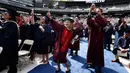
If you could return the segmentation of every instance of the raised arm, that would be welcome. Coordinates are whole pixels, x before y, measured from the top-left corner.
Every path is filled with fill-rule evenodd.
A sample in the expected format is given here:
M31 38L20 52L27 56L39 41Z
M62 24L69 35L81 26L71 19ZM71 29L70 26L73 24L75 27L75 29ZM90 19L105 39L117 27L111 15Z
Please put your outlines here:
M34 9L32 9L30 19L29 17L29 21L32 23L30 24L35 24L34 17Z
M50 12L48 12L46 17L50 19L51 23L50 24L54 29L55 30L58 32L62 32L60 31L63 26L61 25L53 19L52 18Z
M94 18L96 14L96 8L95 4L92 4L90 8L90 11L88 15L87 23L89 27L98 27L99 25L95 22L95 18Z

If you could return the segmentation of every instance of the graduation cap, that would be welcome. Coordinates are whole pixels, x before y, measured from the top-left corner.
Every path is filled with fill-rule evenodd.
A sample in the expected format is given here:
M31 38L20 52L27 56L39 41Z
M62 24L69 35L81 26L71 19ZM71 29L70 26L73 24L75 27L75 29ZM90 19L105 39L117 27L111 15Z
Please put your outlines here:
M13 20L16 20L16 16L20 16L21 15L14 10L12 9L7 9L7 11L6 11L9 15L10 16L12 17L9 19Z
M65 21L70 21L72 24L74 21L72 18L68 17L63 20Z
M20 14L16 11L12 9L7 9L6 13L7 12L10 16L20 16Z

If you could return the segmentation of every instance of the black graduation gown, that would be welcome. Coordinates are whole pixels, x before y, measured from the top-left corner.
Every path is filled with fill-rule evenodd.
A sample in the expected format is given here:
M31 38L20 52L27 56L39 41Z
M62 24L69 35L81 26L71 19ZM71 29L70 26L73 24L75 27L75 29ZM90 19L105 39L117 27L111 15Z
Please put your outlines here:
M52 27L53 26L48 25L49 29L50 31L51 29L51 33L49 37L50 39L50 46L54 46L55 45L57 33L56 32ZM52 32L53 31L55 32Z
M21 26L20 27L20 39L24 41L26 38L27 40L28 29L29 31L29 25L23 25Z
M48 38L51 38L47 41L49 41L49 45L50 49L49 47L49 53L51 53L55 46L57 34L55 30L54 30L52 26L48 25L51 31L51 33ZM52 32L53 31L55 32Z
M6 63L5 65L4 60L2 60L3 55L2 57L3 54L0 54L0 71L1 71L6 67ZM4 44L3 39L4 39L3 34L3 28L0 28L0 46L3 47L3 42ZM0 27L2 27L2 24L0 22Z
M4 66L12 64L10 65L16 65L18 61L18 35L19 35L17 23L13 22L14 21L10 21L5 23L4 22L3 31L3 38L4 36L3 42L4 40L3 47L3 52L1 53L0 66Z
M3 47L3 34L2 23L0 21L0 28L1 26L0 31L0 46Z
M35 29L34 36L34 44L33 51L38 53L39 54L47 54L48 52L49 40L50 40L49 36L51 33L51 31L48 25L46 23L43 27L45 30L43 33L39 27L39 25L35 25L34 27L35 27L34 31Z

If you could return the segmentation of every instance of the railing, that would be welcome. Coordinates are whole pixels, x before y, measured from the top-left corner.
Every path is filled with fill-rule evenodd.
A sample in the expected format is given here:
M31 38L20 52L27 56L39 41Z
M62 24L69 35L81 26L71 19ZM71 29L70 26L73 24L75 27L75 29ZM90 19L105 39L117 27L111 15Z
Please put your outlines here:
M1 3L8 4L12 4L20 6L20 5L23 6L30 5L28 6L33 6L33 2L32 2L29 0L23 1L25 0L11 0L13 1L5 0L0 0Z
M4 0L0 0L1 5L2 4L9 5L22 8L26 9L30 9L32 8L28 7L25 5L21 3L12 1Z
M87 7L85 8L75 8L71 9L73 8L60 9L56 9L42 8L33 8L37 11L46 11L59 12L89 12L89 8ZM130 10L130 4L125 4L123 5L124 4L120 5L110 6L106 7L108 6L102 8L105 10L107 10L107 12L112 11L119 11ZM0 3L14 6L26 9L30 9L30 11L32 7L28 7L24 4L20 3L16 1L0 0ZM108 9L109 10L106 9L107 7Z

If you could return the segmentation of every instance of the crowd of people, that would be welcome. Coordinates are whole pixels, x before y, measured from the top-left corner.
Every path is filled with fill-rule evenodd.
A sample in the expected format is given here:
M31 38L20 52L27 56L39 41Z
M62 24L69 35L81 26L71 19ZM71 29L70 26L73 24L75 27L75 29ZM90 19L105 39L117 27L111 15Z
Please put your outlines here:
M8 73L17 73L17 69L16 65L18 64L18 53L19 49L18 44L18 39L22 39L22 43L27 39L33 40L34 42L30 55L30 60L34 60L35 58L36 53L42 55L42 59L41 63L46 64L50 63L49 62L49 56L48 58L49 53L53 53L53 59L57 64L56 73L58 73L61 69L60 70L60 65L61 63L66 65L66 73L70 73L70 67L68 63L66 58L68 51L70 48L70 52L69 56L78 55L78 51L80 51L80 38L84 37L88 38L88 46L86 46L86 50L88 47L88 52L86 58L87 69L88 68L95 68L95 72L97 73L101 73L102 66L103 68L104 66L104 49L107 49L115 54L115 60L112 60L112 62L119 62L119 57L117 53L118 49L119 50L123 53L125 53L129 51L130 39L130 27L127 25L129 21L126 22L124 17L122 15L119 19L115 18L118 20L113 20L113 18L103 16L103 10L99 8L97 8L93 3L90 9L90 11L87 17L86 18L78 17L67 17L69 16L59 18L55 17L52 16L50 12L48 12L45 16L41 16L39 17L35 15L34 14L34 10L32 9L31 15L27 17L25 17L16 12L15 10L9 9L5 12L2 15L3 19L1 19L0 24L0 47L4 49L3 50L0 55L0 71L4 70L8 65L9 67ZM114 50L111 50L110 44L111 45L112 43L112 35L115 35ZM25 46L26 50L27 46Z

